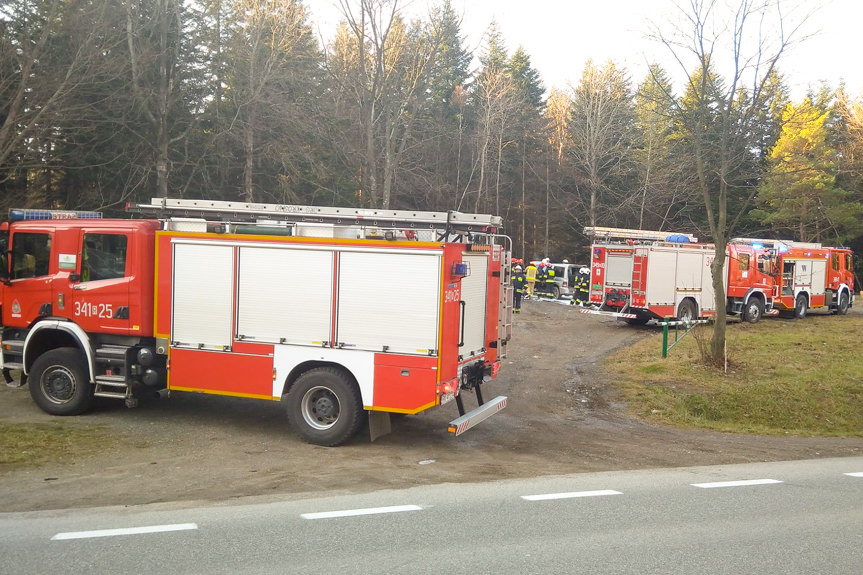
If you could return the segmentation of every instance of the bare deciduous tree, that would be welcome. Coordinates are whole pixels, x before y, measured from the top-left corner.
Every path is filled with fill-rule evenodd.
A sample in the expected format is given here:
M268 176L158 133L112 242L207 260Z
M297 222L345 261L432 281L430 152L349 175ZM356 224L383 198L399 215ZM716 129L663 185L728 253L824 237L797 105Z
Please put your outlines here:
M579 85L575 87L572 94L570 131L572 142L570 153L579 169L583 171L587 184L589 197L587 203L588 222L592 227L597 225L601 196L614 192L609 180L628 169L626 165L631 148L630 135L633 118L633 107L628 78L625 71L610 61L601 69L596 67L591 60L587 62Z
M336 83L353 87L353 95L360 112L363 144L363 188L371 205L388 208L392 201L393 188L400 165L400 160L411 137L412 126L428 102L420 89L428 80L426 73L441 44L442 30L435 26L424 29L418 26L409 27L400 15L400 0L359 0L359 6L355 7L347 0L339 1L347 25L353 36L352 66L343 66L341 72L355 77L333 74Z
M256 201L254 177L255 166L259 161L259 133L266 128L266 120L262 120L267 108L279 108L279 102L285 100L285 94L279 93L278 87L282 84L289 64L298 54L306 44L308 30L305 23L306 15L304 6L296 0L277 0L263 3L258 0L235 0L232 6L231 26L233 31L230 50L231 72L230 95L233 101L234 116L229 126L237 129L240 135L243 153L243 172L242 195L247 202Z
M719 361L724 357L726 313L726 292L724 283L725 247L738 222L756 193L760 167L753 157L753 150L758 148L760 138L749 129L769 94L768 85L781 57L793 43L802 40L802 26L807 17L801 17L791 26L786 4L780 0L738 0L731 2L712 0L690 0L684 5L677 5L681 19L674 30L668 33L655 28L654 36L670 50L686 76L686 87L689 97L682 100L674 112L691 149L697 186L703 201L712 240L715 244L715 256L711 265L716 308L716 318L710 351L713 361ZM735 211L729 213L729 205L734 205Z

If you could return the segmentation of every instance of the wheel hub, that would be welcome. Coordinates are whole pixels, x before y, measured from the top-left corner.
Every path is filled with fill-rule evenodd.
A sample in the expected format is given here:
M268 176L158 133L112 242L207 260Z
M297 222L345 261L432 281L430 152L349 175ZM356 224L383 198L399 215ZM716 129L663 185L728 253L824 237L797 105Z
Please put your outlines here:
M43 381L43 387L50 398L58 402L65 402L72 398L75 390L75 382L71 374L62 369L56 369L47 374Z
M334 414L336 410L336 406L332 400L328 397L320 397L314 402L313 411L321 417L328 418Z
M325 430L331 427L338 421L340 413L340 405L337 397L332 390L325 387L316 387L307 391L304 396L301 409L303 417L309 425L319 430Z

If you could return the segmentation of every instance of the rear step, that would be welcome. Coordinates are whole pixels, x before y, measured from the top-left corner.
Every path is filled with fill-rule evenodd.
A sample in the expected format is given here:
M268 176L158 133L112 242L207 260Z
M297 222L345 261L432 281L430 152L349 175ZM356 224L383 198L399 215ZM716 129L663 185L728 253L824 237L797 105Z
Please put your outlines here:
M505 396L499 396L489 401L484 403L478 407L451 421L447 430L455 436L459 435L481 422L495 414L506 407L508 398Z

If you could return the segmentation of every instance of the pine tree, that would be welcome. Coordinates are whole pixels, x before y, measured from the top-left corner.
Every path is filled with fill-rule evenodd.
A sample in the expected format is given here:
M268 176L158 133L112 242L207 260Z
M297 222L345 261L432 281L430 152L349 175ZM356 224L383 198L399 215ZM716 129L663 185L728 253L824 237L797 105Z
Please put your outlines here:
M842 242L859 234L863 229L859 221L863 211L863 205L852 200L853 194L836 186L836 161L838 157L837 149L833 146L829 122L831 110L824 111L807 96L799 105L788 104L783 116L783 128L778 141L769 156L770 172L759 193L760 208L753 215L767 225L780 237L786 237L805 242L836 240Z

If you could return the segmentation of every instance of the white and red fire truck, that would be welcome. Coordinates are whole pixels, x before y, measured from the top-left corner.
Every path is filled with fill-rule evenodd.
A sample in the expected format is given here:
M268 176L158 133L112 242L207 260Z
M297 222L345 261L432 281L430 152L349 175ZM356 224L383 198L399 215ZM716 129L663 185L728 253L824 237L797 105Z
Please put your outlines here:
M590 227L584 232L594 238L591 248L591 277L590 302L601 311L608 312L634 324L644 324L652 319L675 318L688 321L701 317L712 317L717 314L710 266L715 256L714 244L700 243L691 235L666 232ZM740 314L747 321L755 323L773 307L774 278L771 274L769 251L762 246L749 242L731 242L726 248L725 283L727 313L734 315Z
M130 408L141 397L172 390L284 401L292 428L306 441L329 446L341 444L356 434L368 416L371 438L390 432L389 413L414 414L454 400L461 415L447 427L456 436L505 407L506 396L484 401L480 386L496 377L511 330L508 239L500 234L501 217L461 213L390 211L188 200L154 199L151 203L130 205L127 210L152 219L98 219L91 213L12 210L3 230L9 257L0 268L3 333L0 366L8 384L28 382L33 399L47 414L68 415L85 412L94 396L124 399ZM466 412L462 396L474 390L478 406ZM409 285L398 278L413 277Z

